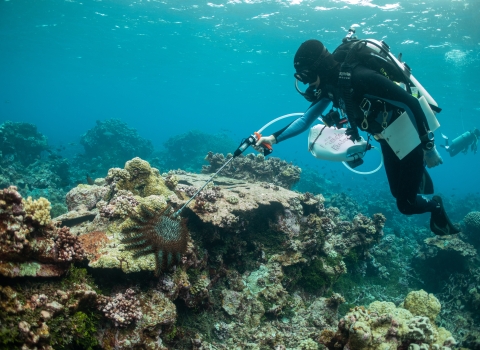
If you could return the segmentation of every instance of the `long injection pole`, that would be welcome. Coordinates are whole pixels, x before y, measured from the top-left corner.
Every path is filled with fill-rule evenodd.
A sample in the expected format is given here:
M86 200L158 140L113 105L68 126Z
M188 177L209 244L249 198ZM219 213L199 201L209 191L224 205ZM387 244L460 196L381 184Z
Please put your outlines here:
M217 174L223 170L223 168L227 166L235 157L232 156L222 167L210 177L205 183L182 207L173 214L174 217L178 217L178 216L181 212L198 194L199 193L206 187L208 183L210 183Z

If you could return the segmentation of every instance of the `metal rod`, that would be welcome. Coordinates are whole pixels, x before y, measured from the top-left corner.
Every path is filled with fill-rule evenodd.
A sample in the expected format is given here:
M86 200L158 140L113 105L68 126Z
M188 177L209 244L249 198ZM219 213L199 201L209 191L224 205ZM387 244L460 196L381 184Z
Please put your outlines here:
M178 210L173 214L173 217L178 217L178 216L181 212L203 189L207 184L211 182L214 177L226 166L236 157L232 157L216 172L209 178L206 182L190 199Z

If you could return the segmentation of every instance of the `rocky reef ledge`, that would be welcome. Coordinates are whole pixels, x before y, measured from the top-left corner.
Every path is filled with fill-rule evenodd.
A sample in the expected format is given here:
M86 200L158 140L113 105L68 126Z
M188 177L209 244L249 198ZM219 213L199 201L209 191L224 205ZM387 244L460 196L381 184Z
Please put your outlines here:
M301 349L449 349L456 343L447 330L434 324L441 307L434 296L423 291L411 292L401 305L381 301L353 308L343 317L339 317L338 308L346 300L332 289L338 278L347 272L345 258L366 259L372 246L382 238L385 218L380 212L370 217L357 213L342 213L337 207L326 207L322 194L298 193L274 184L240 177L217 177L177 216L173 214L209 179L209 175L172 171L162 174L139 157L126 162L125 168L112 168L105 178L96 179L94 185L79 185L66 194L68 213L51 220L48 200L22 199L14 186L0 192L0 342L9 348L34 349Z

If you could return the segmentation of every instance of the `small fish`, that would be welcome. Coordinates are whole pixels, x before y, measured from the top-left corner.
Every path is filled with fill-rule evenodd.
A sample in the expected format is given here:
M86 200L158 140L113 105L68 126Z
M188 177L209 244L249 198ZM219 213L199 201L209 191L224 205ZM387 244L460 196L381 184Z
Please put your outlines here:
M90 185L94 185L94 180L88 175L90 174L86 174L86 179L88 184Z

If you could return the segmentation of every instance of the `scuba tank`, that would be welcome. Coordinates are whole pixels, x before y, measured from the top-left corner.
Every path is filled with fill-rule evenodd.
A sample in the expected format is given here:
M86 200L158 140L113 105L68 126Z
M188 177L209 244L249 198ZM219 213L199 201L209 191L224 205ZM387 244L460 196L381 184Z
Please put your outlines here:
M436 102L412 74L410 69L406 63L402 62L391 53L389 47L385 42L372 39L359 40L354 36L355 30L351 28L346 37L342 40L343 44L338 47L332 54L339 60L343 62L340 69L338 86L344 103L344 108L350 125L346 133L352 141L361 141L355 116L353 97L353 89L351 85L351 75L356 65L362 65L378 72L392 81L399 83L409 93L418 99L428 123L428 130L434 132L440 125L434 114L441 111ZM381 134L398 157L402 159L421 143L413 118L405 112L388 126L385 125ZM360 107L365 114L365 118L361 125L362 130L368 129L368 125L365 121L370 109Z

